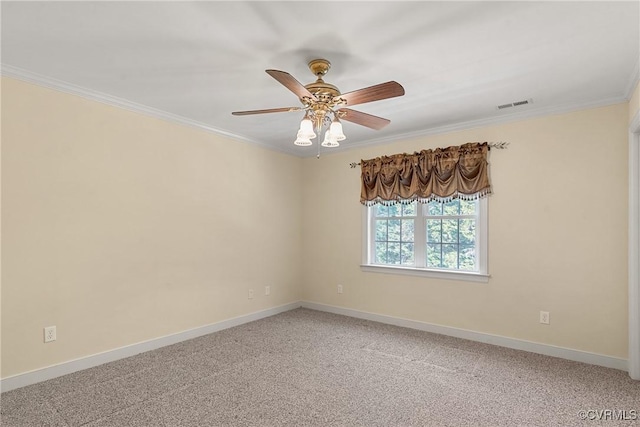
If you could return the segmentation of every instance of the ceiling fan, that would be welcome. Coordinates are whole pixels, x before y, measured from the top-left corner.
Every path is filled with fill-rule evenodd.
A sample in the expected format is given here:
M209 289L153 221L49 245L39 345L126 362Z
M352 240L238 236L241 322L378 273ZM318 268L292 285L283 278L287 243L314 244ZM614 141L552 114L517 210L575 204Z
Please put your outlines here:
M331 64L327 59L314 59L308 63L308 67L318 79L313 83L303 85L287 72L269 69L267 73L295 94L302 103L302 107L290 107L231 112L237 116L281 112L306 111L303 119L294 144L300 146L307 146L312 144L311 139L320 133L325 124L330 126L321 145L325 147L338 147L340 141L346 138L342 131L341 119L376 130L380 130L390 123L390 120L351 109L347 107L404 95L404 88L397 82L391 81L342 94L336 86L326 82L321 78L329 71Z

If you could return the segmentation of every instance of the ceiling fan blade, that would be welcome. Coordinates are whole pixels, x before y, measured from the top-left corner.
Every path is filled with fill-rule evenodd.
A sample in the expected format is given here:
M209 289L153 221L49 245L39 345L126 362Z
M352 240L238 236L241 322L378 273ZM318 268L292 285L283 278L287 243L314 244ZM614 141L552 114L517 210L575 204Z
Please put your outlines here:
M372 129L379 130L383 128L389 124L390 120L383 118L358 111L346 108L342 108L338 110L339 116L340 119L352 122Z
M242 116L243 115L262 114L267 113L286 112L299 111L303 109L302 107L285 107L281 108L266 109L258 110L240 111L232 112L232 115Z
M317 101L317 99L314 95L292 76L288 73L282 71L269 69L265 71L279 82L286 87L295 94L301 99L305 97L311 98L312 100Z
M342 94L339 96L347 101L347 105L350 106L400 96L405 94L404 88L398 83L394 81L388 81L390 82L383 83L365 88Z

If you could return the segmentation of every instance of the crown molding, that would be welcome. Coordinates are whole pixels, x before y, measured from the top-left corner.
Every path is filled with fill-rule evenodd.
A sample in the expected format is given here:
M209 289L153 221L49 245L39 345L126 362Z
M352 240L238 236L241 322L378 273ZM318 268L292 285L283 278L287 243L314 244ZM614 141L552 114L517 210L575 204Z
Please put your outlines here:
M276 147L226 131L216 128L204 123L151 107L140 104L124 99L79 86L53 78L45 76L13 66L2 64L0 70L0 75L16 79L47 88L70 94L111 106L116 107L155 118L202 130L238 141L258 145L266 149L296 156L301 156L296 150Z
M601 100L576 103L533 109L528 109L527 111L468 121L439 126L413 132L392 136L351 143L338 151L346 151L358 148L368 147L381 145L423 137L460 131L483 127L499 125L513 122L576 111L596 108L628 102L624 96L619 96Z
M119 108L206 131L238 141L257 145L263 148L301 158L315 157L317 153L309 152L302 153L293 147L289 148L274 146L226 131L218 129L206 124L171 113L109 95L8 65L2 64L0 71L0 75L17 79L51 89L60 91ZM601 107L624 102L628 102L640 74L639 61L636 65L629 81L625 95L602 100L573 103L564 105L539 108L531 108L515 113L433 127L419 131L343 144L338 149L330 151L324 151L323 156L351 150L358 148L382 145L417 138L502 124L550 115L566 113L574 111Z

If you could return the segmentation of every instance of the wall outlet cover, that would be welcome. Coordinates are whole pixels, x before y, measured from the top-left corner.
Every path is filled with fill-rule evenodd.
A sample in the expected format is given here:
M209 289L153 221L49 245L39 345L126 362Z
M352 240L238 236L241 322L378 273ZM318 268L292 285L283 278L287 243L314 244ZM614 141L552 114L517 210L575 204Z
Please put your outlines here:
M54 341L57 339L56 328L56 326L51 326L49 327L45 327L44 330L44 342L46 343Z

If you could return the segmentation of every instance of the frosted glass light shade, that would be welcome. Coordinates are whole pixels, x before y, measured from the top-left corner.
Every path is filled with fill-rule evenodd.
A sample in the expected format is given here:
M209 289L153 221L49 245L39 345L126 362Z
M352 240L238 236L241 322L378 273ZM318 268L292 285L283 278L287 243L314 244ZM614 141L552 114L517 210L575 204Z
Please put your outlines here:
M321 146L325 147L330 148L338 147L340 145L334 137L330 130L328 130L325 134L324 140L321 144Z
M301 132L303 136L307 137L307 139L311 139L316 137L316 134L314 133L312 121L307 117L309 116L305 116L305 117L301 122L299 131L299 135Z
M332 138L333 138L337 141L341 141L345 139L346 139L346 137L343 132L341 123L336 119L331 123L329 131L330 131Z
M302 131L298 131L297 137L294 143L297 146L308 146L312 145L312 143L309 137L303 134Z

